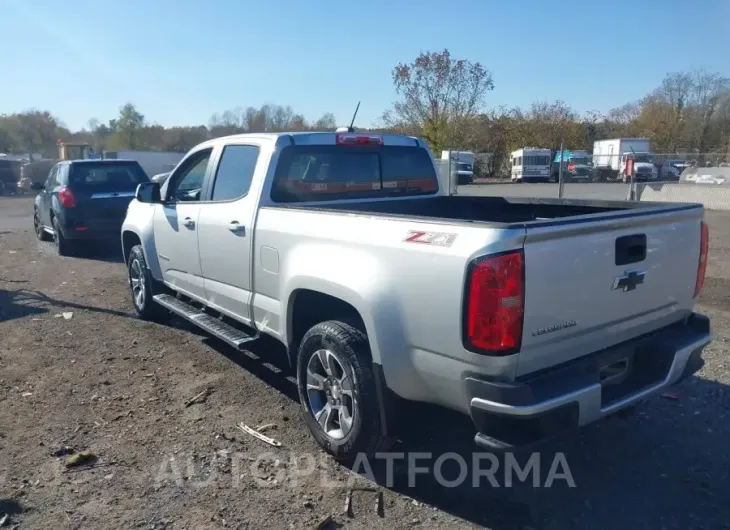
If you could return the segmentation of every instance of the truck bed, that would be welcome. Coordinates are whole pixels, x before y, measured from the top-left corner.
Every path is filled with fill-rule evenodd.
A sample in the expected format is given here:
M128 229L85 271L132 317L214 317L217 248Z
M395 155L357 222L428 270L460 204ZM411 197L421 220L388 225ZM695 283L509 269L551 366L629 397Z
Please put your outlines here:
M659 211L675 211L694 208L699 206L687 204L670 204L617 201L567 199L513 198L495 196L440 196L424 198L393 200L372 200L352 201L329 204L319 203L315 205L300 204L282 205L280 207L358 214L374 213L392 217L418 218L430 221L434 220L487 223L504 228L530 223L534 227L546 221L555 224L553 220L571 218L569 222L578 222L582 216L600 214L610 214L605 217L615 218L625 215L632 217L643 214L653 214Z
M408 332L412 347L452 353L460 338L463 283L468 264L475 256L495 254L521 247L525 262L524 327L516 376L521 377L636 338L679 321L691 314L700 253L700 225L703 215L702 205L547 199L454 196L411 199L309 204L264 208L258 224L261 235L290 239L294 245L312 239L327 249L336 248L340 264L336 270L350 270L377 255L367 270L374 271L379 260L389 265L374 275L398 278L399 300L408 300L403 310L418 317ZM404 238L416 229L440 234L439 225L456 238L453 246L411 245ZM439 306L431 310L421 295L427 284ZM276 216L273 211L290 210L292 215ZM325 215L298 215L294 212L320 212ZM438 335L430 332L431 325L440 328ZM623 289L629 278L638 282ZM359 258L347 258L346 248Z

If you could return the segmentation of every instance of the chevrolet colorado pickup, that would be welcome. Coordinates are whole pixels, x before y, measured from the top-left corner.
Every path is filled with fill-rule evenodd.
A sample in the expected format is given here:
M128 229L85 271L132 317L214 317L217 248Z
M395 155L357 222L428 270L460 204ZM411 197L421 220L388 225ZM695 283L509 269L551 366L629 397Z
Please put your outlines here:
M711 339L709 319L692 311L706 275L708 236L702 205L476 197L448 194L436 174L432 153L421 139L406 136L348 131L331 133L244 134L209 140L190 150L164 183L140 183L123 224L121 238L134 308L141 318L156 319L175 312L238 350L265 334L284 344L296 375L304 420L319 445L342 460L382 450L395 433L397 405L404 400L437 404L472 416L478 446L498 451L533 443L623 410L696 372L702 366L701 352Z

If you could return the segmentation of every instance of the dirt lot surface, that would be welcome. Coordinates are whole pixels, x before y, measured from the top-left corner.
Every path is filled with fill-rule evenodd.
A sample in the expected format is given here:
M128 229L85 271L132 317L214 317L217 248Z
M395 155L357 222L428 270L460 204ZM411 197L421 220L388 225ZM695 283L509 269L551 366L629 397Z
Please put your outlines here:
M374 492L354 492L352 518L342 513L352 472L321 455L300 418L296 390L280 349L269 343L256 344L246 356L173 321L166 325L143 322L133 317L124 268L114 250L80 258L59 258L50 244L37 242L31 228L32 198L0 198L0 519L7 514L4 528L188 528L313 528L331 514L334 528L434 528L457 527L576 529L608 528L641 529L730 528L730 267L730 214L706 213L711 227L711 257L707 282L699 309L712 317L716 339L705 352L706 365L698 375L677 388L674 396L649 400L629 419L610 419L542 448L540 482L501 484L444 488L423 474L412 488L404 477L407 467L396 462L395 483L389 488L370 483L384 493L382 514L376 513ZM470 463L477 449L472 444L473 430L465 419L426 410L414 412L411 435L394 449L405 453L456 451ZM564 453L575 488L562 479L545 488L547 472L559 451ZM97 455L94 465L68 469L57 452L67 447ZM240 421L252 426L275 423L266 433L284 445L276 449L234 428ZM209 388L203 401L185 407L185 401Z

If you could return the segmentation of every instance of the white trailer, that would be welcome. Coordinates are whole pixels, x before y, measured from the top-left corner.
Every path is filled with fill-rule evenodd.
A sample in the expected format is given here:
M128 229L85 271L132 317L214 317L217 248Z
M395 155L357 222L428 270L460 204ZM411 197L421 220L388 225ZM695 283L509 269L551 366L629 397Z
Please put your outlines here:
M145 151L126 150L122 151L105 151L102 158L109 159L118 159L133 160L137 161L149 177L163 173L169 172L173 170L181 159L184 157L185 153L171 152Z
M550 181L550 172L551 150L547 148L529 147L525 147L514 151L510 154L511 178L512 182L535 182L539 181L546 182Z
M474 152L458 151L450 151L444 150L440 159L450 161L452 165L456 163L456 169L459 184L470 184L473 180L473 172L475 157Z
M646 138L617 138L619 139L599 140L594 142L593 157L594 167L601 180L618 178L623 172L628 155L635 155L635 170L642 168L641 173L653 174L657 172L650 167L653 163L650 146L650 140ZM642 160L636 160L637 155Z

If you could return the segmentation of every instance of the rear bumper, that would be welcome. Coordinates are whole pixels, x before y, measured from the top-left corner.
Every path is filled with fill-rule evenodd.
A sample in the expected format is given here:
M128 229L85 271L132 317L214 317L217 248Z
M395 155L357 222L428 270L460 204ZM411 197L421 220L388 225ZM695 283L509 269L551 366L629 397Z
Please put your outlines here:
M487 381L469 377L465 381L471 416L478 432L475 438L477 444L485 448L503 450L532 444L603 418L635 404L692 375L702 367L701 351L711 341L710 320L705 316L694 314L686 320L663 329L648 336L638 338L586 357L511 383ZM606 377L606 366L625 366L626 370L617 376Z
M103 240L118 241L121 233L121 227L124 220L96 220L76 219L69 216L59 216L61 231L65 239L73 240Z

